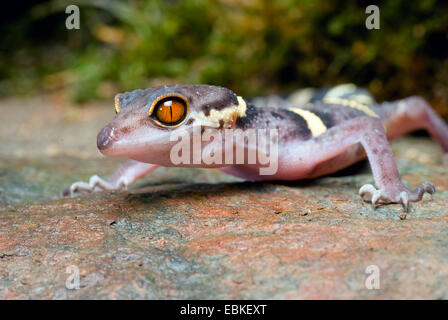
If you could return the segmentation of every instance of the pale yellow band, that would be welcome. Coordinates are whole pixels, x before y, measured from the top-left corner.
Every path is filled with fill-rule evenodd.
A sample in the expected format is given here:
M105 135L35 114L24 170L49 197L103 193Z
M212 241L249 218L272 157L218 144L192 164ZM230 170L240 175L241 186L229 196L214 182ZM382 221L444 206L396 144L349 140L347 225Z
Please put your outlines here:
M323 122L317 115L312 112L311 111L298 108L290 108L289 110L299 115L307 122L308 128L309 128L311 132L313 137L319 136L320 134L324 133L327 129L326 125Z

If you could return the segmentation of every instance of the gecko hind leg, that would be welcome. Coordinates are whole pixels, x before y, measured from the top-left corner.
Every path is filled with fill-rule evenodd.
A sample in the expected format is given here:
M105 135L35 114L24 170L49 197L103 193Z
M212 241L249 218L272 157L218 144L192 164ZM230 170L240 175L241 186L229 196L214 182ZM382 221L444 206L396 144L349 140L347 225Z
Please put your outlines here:
M379 113L384 117L387 130L387 134L390 139L397 137L406 133L421 129L426 130L440 146L441 146L445 153L443 161L448 163L448 126L444 121L431 107L428 102L422 98L417 96L413 96L405 99L392 102L384 102L378 109Z

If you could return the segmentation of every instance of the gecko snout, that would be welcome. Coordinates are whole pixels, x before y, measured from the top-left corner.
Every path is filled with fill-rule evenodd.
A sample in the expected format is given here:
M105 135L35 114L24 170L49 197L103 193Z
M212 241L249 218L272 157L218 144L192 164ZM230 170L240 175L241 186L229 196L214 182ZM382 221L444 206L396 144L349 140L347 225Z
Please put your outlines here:
M102 151L102 150L106 149L112 145L114 141L116 141L118 138L117 130L114 127L106 126L98 133L97 140L97 145L98 149Z

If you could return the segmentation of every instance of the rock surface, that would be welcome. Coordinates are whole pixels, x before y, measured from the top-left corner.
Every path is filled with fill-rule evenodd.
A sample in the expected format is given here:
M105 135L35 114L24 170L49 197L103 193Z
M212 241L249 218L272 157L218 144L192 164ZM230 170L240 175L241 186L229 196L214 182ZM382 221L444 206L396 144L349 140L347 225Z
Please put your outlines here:
M107 299L111 298L174 299L310 299L411 298L448 299L448 169L441 164L442 151L428 137L405 137L393 142L393 147L404 181L413 187L423 180L433 181L438 191L432 200L426 196L422 202L415 204L405 220L400 219L400 205L383 206L375 210L360 201L357 192L361 185L373 182L368 165L364 163L335 176L304 182L282 183L247 183L211 170L161 168L152 173L130 191L100 193L73 198L60 198L60 191L74 181L88 178L93 172L107 177L121 161L100 156L95 145L97 131L113 116L113 107L99 104L80 108L65 106L49 98L36 98L29 100L1 100L0 155L0 299ZM372 265L379 267L380 290L366 288L366 268ZM80 273L80 289L69 289L74 273L78 269Z

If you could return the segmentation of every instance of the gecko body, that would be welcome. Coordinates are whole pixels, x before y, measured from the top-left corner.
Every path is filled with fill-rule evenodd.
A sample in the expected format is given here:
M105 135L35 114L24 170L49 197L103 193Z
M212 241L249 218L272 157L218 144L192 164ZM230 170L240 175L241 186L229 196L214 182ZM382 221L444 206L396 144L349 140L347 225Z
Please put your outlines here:
M351 84L320 90L308 89L299 91L287 98L272 96L249 101L222 87L205 85L170 85L118 94L115 98L116 117L98 133L97 142L99 150L108 156L132 159L120 167L107 181L95 175L87 182L76 182L63 192L69 194L126 188L138 179L160 166L171 166L215 168L232 175L249 180L297 180L314 178L336 172L366 158L368 159L372 170L375 185L368 184L361 187L359 193L364 200L374 204L401 203L406 211L410 202L420 201L425 192L433 194L435 189L433 184L425 181L412 190L405 186L402 182L388 141L406 133L420 129L426 129L444 150L448 153L448 127L423 98L415 97L378 104L368 92ZM212 163L202 160L198 162L193 159L194 155L189 155L189 161L173 163L173 150L178 142L172 139L172 135L180 131L192 133L198 127L204 136L209 128L215 130L214 139L206 138L200 140L201 150L207 149L216 138L222 139L220 154L229 156L231 163ZM223 133L230 130L246 133L251 131L277 132L275 141L277 148L276 169L274 173L267 175L260 174L260 168L265 165L261 160L237 162L235 150L239 148L248 153L261 147L247 139L232 140ZM194 144L192 136L187 142Z

